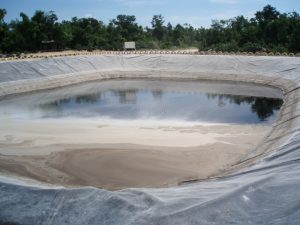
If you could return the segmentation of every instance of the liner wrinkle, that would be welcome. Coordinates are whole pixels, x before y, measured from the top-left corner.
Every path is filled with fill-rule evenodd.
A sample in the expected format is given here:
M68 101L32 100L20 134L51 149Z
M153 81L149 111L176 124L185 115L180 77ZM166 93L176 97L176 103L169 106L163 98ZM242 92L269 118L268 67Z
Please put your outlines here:
M0 222L5 221L22 224L108 224L112 225L123 224L151 225L228 224L299 224L300 218L300 154L299 115L295 115L300 106L299 98L300 94L300 58L294 57L271 57L265 56L257 57L239 56L139 55L132 55L112 55L65 57L57 59L43 59L0 63L0 97L39 90L48 89L94 80L99 80L123 78L171 79L194 80L204 79L209 80L228 80L236 82L246 82L275 86L283 91L285 102L282 109L283 115L279 117L270 134L253 152L253 159L236 166L236 170L230 172L222 177L199 182L189 183L178 187L166 188L153 188L127 189L113 192L90 187L74 188L53 187L39 184L29 184L12 178L0 177ZM43 66L43 72L37 70ZM285 113L287 109L291 110Z

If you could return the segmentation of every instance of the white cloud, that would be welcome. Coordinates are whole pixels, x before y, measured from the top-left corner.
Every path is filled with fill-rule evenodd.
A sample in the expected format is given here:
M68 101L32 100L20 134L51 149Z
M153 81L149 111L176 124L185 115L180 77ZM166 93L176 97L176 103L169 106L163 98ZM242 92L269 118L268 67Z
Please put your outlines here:
M141 6L150 5L159 5L163 3L163 0L114 0L115 2L120 3L127 6L136 6L143 5Z
M180 24L182 25L185 24L185 23L197 28L201 27L202 26L207 27L209 26L211 22L211 18L210 17L198 16L168 16L164 18L166 22L170 22L173 26L177 26L175 25Z
M86 18L93 18L93 14L89 13L87 13L83 16Z
M223 13L215 14L210 17L213 19L219 19L217 20L224 19L228 19L233 18L239 15L239 12L236 10L228 10L224 12Z
M227 10L222 13L209 15L210 16L169 16L165 17L165 21L167 22L171 22L172 25L180 24L182 25L185 23L192 25L194 27L198 28L202 26L205 27L210 27L212 20L219 20L224 19L224 20L228 19L233 18L240 15L240 13L236 10Z
M235 4L239 3L239 0L210 0L210 2L214 3L229 4Z

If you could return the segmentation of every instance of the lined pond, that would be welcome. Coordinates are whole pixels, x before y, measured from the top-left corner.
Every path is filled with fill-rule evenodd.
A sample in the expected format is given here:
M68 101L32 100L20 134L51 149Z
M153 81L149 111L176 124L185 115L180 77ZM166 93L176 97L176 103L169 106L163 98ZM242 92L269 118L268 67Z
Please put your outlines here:
M41 181L60 185L93 186L113 190L135 187L168 187L217 175L246 158L271 130L270 124L275 120L282 103L280 91L270 87L236 83L221 83L204 81L128 80L109 80L105 81L88 83L51 90L4 98L0 102L0 170Z
M276 89L269 87L262 87L245 84L223 83L205 81L197 82L187 82L155 80L150 81L140 80L113 80L107 81L88 83L65 88L24 95L0 101L0 113L11 118L63 118L70 117L131 120L183 121L195 122L222 123L254 124L263 122L268 123L273 122L282 104L281 93Z

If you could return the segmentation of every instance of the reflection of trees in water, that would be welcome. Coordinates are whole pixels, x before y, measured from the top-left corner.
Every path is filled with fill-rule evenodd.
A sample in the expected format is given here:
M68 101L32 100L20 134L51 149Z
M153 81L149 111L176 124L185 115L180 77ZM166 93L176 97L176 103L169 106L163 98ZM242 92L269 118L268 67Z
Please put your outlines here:
M163 91L158 89L156 90L151 91L152 95L155 100L159 100L162 99L163 95Z
M41 108L45 108L54 107L58 108L62 105L75 103L78 104L93 104L97 102L99 102L103 99L103 95L102 91L97 93L93 93L84 95L79 95L79 96L61 99L46 104L40 105ZM114 96L118 97L119 101L119 103L124 104L128 104L128 103L132 104L136 103L137 99L137 90L123 90L121 91L111 91Z
M95 93L91 94L78 96L75 98L76 103L90 103L92 104L99 101L100 99L101 101L101 93Z
M133 89L131 90L114 91L113 90L114 95L119 97L119 103L124 104L135 104L137 100L137 90Z
M58 111L60 107L60 105L69 103L70 101L71 103L71 99L69 98L65 98L67 99L62 99L48 103L44 104L36 105L36 107L46 111Z
M231 95L210 94L206 94L208 99L212 98L213 99L218 98L218 105L220 106L224 106L226 101L230 103L234 103L238 105L242 103L246 103L251 105L252 112L256 113L256 114L261 121L266 120L266 119L274 114L274 111L279 110L282 104L283 104L283 99L279 99L260 97L241 96Z
M254 102L251 107L252 107L252 111L256 113L261 120L264 120L272 115L274 115L273 114L275 110L279 110L282 104L283 104L283 100L281 99L276 99L260 98L256 98Z
M261 121L265 120L274 114L275 111L280 109L283 102L282 99L267 98L261 97L238 96L234 95L207 94L207 99L218 99L218 107L224 107L228 103L235 104L239 105L243 103L251 105L251 109L257 116ZM61 106L68 104L94 104L101 101L103 97L103 93L99 92L91 94L81 95L74 97L61 99L47 104L39 105L39 107L45 110L60 110ZM130 90L121 90L115 91L111 90L111 93L118 98L120 104L134 104L137 102L137 98L138 90L132 89ZM158 100L162 99L164 94L162 90L157 89L152 91L151 92L154 99Z
M45 109L52 109L56 108L57 109L62 105L68 104L74 102L78 103L76 104L88 103L92 104L101 100L101 93L93 93L95 94L82 95L74 97L61 99L45 104L43 104L39 105L40 108Z

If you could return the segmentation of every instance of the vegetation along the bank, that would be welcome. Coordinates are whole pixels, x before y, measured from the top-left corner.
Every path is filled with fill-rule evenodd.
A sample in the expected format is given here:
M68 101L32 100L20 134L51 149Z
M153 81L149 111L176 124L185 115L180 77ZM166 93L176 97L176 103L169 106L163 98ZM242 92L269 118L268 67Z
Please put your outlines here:
M212 50L219 51L235 52L239 51L248 52L291 52L295 53L300 52L300 17L297 12L283 13L277 11L274 7L267 5L262 10L255 13L254 17L249 19L241 16L226 20L213 20L210 28L195 28L188 24L181 25L181 24L174 25L166 23L162 15L154 15L151 22L151 27L143 27L137 24L135 16L131 15L119 15L107 24L94 18L79 18L75 17L68 21L64 20L59 22L56 14L52 11L49 12L37 11L31 18L24 13L20 13L21 20L17 19L7 23L5 21L6 9L0 9L0 53L36 52L43 50L63 50L67 49L86 50L118 50L122 49L124 41L135 41L138 49L172 49L192 47L197 47L202 51Z

